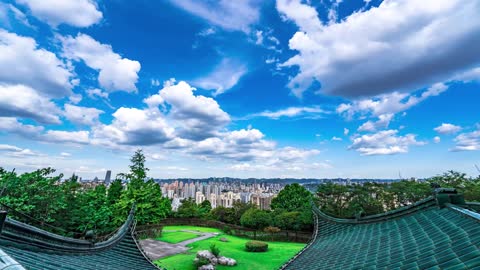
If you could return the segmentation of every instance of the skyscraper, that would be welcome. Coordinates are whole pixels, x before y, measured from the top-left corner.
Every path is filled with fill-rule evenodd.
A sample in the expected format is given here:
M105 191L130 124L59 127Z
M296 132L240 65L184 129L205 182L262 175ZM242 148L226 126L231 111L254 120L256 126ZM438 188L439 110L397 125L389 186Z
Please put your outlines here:
M107 170L104 181L104 182L107 187L110 183L111 179L111 170Z

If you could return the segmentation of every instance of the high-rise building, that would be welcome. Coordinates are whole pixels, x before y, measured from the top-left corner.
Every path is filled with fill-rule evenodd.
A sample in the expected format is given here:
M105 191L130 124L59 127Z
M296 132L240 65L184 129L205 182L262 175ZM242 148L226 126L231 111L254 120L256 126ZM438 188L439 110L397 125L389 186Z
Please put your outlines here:
M109 186L108 185L110 184L111 180L111 170L107 170L104 181L105 185Z

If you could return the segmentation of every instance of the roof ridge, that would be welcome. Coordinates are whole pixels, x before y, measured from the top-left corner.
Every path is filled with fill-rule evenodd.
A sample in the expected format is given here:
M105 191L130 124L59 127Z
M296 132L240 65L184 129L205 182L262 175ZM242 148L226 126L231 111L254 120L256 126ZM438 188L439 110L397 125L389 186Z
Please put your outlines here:
M436 205L435 197L430 196L410 205L401 207L399 208L382 213L353 219L337 218L329 215L323 212L315 205L312 206L313 211L317 214L319 218L329 222L345 224L361 224L377 222L385 221L394 218L410 214L417 211Z
M52 252L66 252L70 253L74 252L83 253L89 253L104 250L112 247L123 239L131 229L134 219L134 210L133 207L123 225L116 230L116 233L106 240L101 242L95 243L85 240L77 239L63 236L43 230L28 224L11 219L5 220L4 227L0 237L9 244L16 245L21 245L21 243L29 243L25 247L33 249L40 248L48 250Z

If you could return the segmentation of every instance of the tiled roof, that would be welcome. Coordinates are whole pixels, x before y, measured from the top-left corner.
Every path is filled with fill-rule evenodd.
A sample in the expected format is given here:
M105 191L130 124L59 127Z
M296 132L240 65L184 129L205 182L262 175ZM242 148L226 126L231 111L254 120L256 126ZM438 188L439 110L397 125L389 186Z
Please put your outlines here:
M8 219L5 221L3 230L0 239L0 249L9 256L22 265L25 269L46 269L50 270L65 269L77 270L92 269L139 270L158 269L144 255L140 249L133 235L135 223L132 211L125 224L111 237L108 240L94 244L88 241L69 238L64 237L41 230L23 223Z
M447 202L443 205L439 205L439 198L431 197L414 205L383 214L354 220L333 218L323 213L315 207L314 211L316 218L316 234L314 240L299 254L282 268L284 269L300 269L304 270L317 269L480 269L480 219L477 213L466 209L467 205L458 206Z

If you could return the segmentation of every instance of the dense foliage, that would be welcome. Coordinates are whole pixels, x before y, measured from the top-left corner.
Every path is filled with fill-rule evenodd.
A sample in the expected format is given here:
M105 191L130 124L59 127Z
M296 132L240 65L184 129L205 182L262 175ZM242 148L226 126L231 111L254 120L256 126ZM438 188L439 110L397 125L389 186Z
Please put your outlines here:
M16 219L65 235L78 237L84 235L87 230L94 230L100 235L111 232L124 222L134 202L136 203L136 218L139 224L157 223L171 212L170 200L162 198L160 186L151 180L146 181L146 174L148 170L145 166L145 159L140 149L132 157L129 173L118 175L128 183L125 187L120 179L115 180L108 188L104 185L93 187L82 186L75 175L62 182L63 174L54 175L55 170L50 168L40 169L33 172L18 174L14 171L10 172L0 168L0 183L1 191L0 202L10 208L9 215Z
M448 171L442 175L433 177L424 181L404 180L387 184L371 183L344 185L329 183L318 186L316 200L321 210L336 217L349 218L380 213L411 204L432 195L433 191L431 185L434 183L445 188L456 188L458 192L463 193L466 201L480 201L480 177L474 178L468 178L465 174L452 171Z
M253 240L251 241L246 242L245 246L247 251L250 252L266 252L268 249L268 243Z

